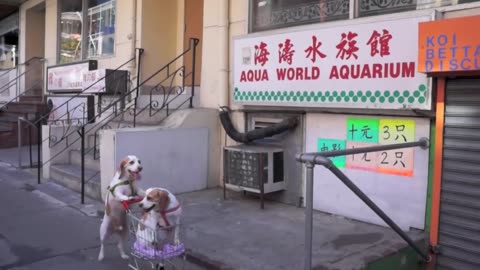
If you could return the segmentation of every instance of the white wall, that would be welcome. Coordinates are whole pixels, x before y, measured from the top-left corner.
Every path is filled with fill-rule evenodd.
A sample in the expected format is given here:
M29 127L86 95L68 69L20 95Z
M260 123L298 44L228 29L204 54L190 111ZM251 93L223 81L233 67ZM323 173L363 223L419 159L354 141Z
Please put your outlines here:
M418 148L414 148L413 176L403 176L383 173L373 170L360 170L347 166L341 169L352 181L404 230L408 230L409 227L424 229L428 176L429 151ZM386 226L384 222L335 176L324 167L317 164L314 171L314 209L371 223ZM428 118L401 118L388 116L382 117L376 117L357 115L333 114L307 114L306 125L306 152L318 152L318 138L347 140L347 118L390 119L400 120L406 119L415 121L414 140L418 141L422 137L429 138L430 130L430 123ZM372 161L375 153L371 153L367 158ZM378 155L379 162L384 160L382 155ZM362 155L356 154L355 159L361 159ZM385 129L380 129L381 133Z

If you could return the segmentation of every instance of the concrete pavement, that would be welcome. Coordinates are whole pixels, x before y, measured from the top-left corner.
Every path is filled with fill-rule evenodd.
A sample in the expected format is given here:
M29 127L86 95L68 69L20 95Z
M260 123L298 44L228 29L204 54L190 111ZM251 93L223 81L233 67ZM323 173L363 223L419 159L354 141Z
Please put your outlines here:
M19 170L6 163L0 162L0 270L65 270L86 270L128 269L127 262L120 258L114 242L110 241L107 247L105 260L101 263L97 262L99 247L98 229L101 221L96 212L97 208L92 201L87 200L87 205L81 206L79 194L50 182L40 185L36 185L36 178L27 172ZM192 265L186 265L185 269L202 269Z

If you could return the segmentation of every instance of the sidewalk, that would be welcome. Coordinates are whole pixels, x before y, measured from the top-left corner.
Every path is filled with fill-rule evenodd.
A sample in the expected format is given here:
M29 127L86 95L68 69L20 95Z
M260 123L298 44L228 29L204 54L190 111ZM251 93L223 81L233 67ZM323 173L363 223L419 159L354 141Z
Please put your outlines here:
M119 259L115 246L108 246L106 261L100 264L96 260L98 249L98 228L101 223L97 213L102 210L102 205L98 202L87 199L85 205L80 205L80 195L53 183L36 184L36 175L12 168L0 168L0 186L6 186L0 190L0 211L2 219L7 221L0 224L0 234L9 240L0 244L0 270L46 269L51 270L62 269L127 269L125 262ZM273 202L265 202L265 209L261 211L259 200L229 191L227 200L223 200L221 188L177 195L183 206L182 222L186 228L184 237L189 260L207 269L270 270L303 270L304 250L304 209ZM376 269L384 270L381 260L386 257L395 258L395 264L404 269L418 269L416 264L418 258L414 252L404 253L407 244L391 229L352 220L315 211L313 229L313 269L331 270ZM425 233L416 229L407 233L415 242L422 243ZM200 269L193 266L185 267L189 270ZM20 265L28 267L13 268ZM41 268L46 264L49 268Z
M120 258L114 241L110 241L106 249L106 258L100 264L97 260L99 248L99 239L98 235L99 227L101 221L97 213L98 203L87 200L86 205L80 205L80 195L53 183L36 184L36 178L27 172L19 170L1 161L0 164L0 270L117 270L128 269L127 262ZM189 264L185 269L202 269Z

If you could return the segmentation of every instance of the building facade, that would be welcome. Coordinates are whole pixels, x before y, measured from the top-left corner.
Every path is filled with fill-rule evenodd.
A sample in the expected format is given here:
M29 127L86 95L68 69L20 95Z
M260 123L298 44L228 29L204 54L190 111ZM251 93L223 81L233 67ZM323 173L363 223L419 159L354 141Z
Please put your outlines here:
M198 99L194 107L209 108L229 107L234 124L240 132L272 125L294 115L301 122L294 131L263 140L261 144L272 144L284 150L283 166L285 190L267 195L274 200L302 206L305 192L305 175L303 166L294 159L297 153L322 151L415 141L425 138L430 140L430 150L410 149L333 158L334 164L342 170L404 230L414 228L430 232L430 244L443 250L436 263L456 269L472 269L480 264L474 255L479 252L473 228L478 220L475 213L477 192L475 165L475 132L464 125L476 127L478 78L480 66L477 49L480 39L467 30L480 23L479 18L467 19L480 13L480 2L458 0L446 1L304 0L76 0L28 0L20 6L19 23L18 61L23 62L34 56L45 58L48 66L96 60L100 69L114 69L137 54L137 48L144 48L141 79L149 76L187 49L191 38L200 38L196 63L185 60L184 65L195 65L196 75L194 85ZM314 209L384 226L383 222L337 179L318 166L315 172ZM217 149L238 144L226 135L218 122L217 135L221 137L213 147ZM209 186L222 185L223 172L219 164L210 174ZM139 63L133 60L127 67L135 81ZM222 164L224 158L219 155L208 163ZM458 23L450 18L464 18L466 22ZM445 24L427 27L438 22ZM457 33L453 29L466 29Z

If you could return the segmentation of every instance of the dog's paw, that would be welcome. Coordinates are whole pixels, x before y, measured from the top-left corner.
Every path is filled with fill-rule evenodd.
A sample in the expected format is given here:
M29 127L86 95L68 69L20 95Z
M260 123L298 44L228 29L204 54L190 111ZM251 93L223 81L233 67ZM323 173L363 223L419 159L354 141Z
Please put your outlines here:
M127 254L123 253L122 255L121 253L121 258L125 260L129 259L129 256Z
M104 254L102 253L100 253L98 257L98 261L102 261L104 258Z

